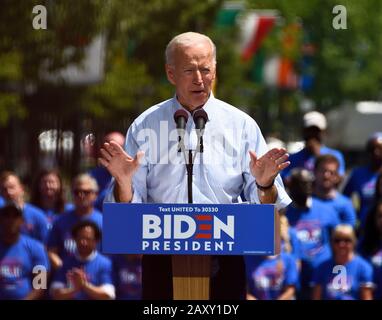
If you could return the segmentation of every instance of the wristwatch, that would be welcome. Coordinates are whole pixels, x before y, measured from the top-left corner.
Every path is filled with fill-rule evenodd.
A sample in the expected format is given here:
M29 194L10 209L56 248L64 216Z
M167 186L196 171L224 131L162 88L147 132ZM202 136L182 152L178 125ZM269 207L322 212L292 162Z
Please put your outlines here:
M264 191L272 188L274 184L274 180L273 179L272 183L266 186L262 186L257 183L257 181L255 181L256 185L259 190Z

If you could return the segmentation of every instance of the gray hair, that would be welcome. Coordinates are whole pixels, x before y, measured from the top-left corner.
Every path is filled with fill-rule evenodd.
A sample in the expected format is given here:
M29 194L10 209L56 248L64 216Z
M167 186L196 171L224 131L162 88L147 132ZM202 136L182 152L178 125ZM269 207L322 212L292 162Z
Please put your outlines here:
M197 44L203 41L207 41L211 45L214 63L216 64L216 47L212 40L207 36L199 33L193 32L188 32L177 35L173 38L168 44L166 48L165 53L166 64L173 65L173 57L175 49L179 47L186 46L192 46Z
M92 191L97 192L99 191L99 187L97 181L90 175L86 173L83 173L76 176L73 182L73 187L81 183L89 183L91 187Z

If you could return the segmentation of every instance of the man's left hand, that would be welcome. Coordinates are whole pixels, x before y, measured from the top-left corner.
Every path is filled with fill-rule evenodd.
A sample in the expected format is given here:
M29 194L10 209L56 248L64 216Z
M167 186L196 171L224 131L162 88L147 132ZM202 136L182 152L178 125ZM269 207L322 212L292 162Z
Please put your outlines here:
M251 159L250 164L250 169L251 173L255 178L258 185L265 187L272 185L273 181L280 171L284 169L289 166L290 162L287 161L289 156L284 148L273 148L261 157L259 159L254 151L249 151Z

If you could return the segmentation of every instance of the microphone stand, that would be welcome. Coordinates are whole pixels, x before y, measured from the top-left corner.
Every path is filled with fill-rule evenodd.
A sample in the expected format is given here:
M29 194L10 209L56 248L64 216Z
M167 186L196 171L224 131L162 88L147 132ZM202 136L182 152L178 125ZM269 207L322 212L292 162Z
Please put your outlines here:
M173 255L172 258L173 294L173 298L176 300L209 300L210 296L210 256L204 255ZM193 195L192 191L193 177L193 167L195 158L198 151L201 153L203 152L203 140L202 135L198 132L198 145L193 156L192 150L188 150L188 159L183 140L185 135L179 135L178 142L178 152L182 152L184 156L187 174L188 202L189 204L193 203Z

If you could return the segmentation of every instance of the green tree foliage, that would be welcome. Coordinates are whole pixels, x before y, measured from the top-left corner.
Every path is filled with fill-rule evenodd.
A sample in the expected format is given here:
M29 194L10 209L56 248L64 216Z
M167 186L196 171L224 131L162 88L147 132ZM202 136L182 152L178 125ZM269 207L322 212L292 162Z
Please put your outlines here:
M249 7L260 9L277 9L281 16L285 18L284 24L299 21L302 25L304 33L303 41L313 44L316 49L314 56L314 69L315 83L311 91L304 93L309 97L313 99L319 109L326 110L336 106L346 100L367 100L380 99L381 95L382 66L381 61L382 39L379 34L382 29L382 2L377 0L345 0L340 2L333 0L312 0L308 1L294 0L285 1L281 0L261 0L255 1L247 0ZM335 16L332 9L339 4L344 5L347 10L347 29L336 30L333 26L333 20ZM280 51L275 40L269 47L271 51Z

